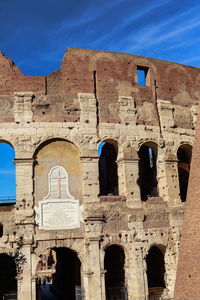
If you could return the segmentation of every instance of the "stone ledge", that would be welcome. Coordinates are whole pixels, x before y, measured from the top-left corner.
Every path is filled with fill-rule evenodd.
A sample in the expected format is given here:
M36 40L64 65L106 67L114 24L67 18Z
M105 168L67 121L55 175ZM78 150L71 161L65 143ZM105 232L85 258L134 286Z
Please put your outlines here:
M109 195L105 196L99 196L100 202L114 202L121 201L119 202L123 201L126 201L127 197L126 199L126 196L122 195Z

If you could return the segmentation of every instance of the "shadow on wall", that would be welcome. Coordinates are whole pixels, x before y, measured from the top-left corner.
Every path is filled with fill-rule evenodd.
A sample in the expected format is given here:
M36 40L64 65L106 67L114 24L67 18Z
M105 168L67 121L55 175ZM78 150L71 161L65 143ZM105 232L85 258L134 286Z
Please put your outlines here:
M138 153L139 157L139 176L138 183L140 187L141 201L145 201L150 197L154 197L158 196L157 181L157 168L156 164L157 156L157 144L156 144L152 142L150 142L143 144L140 148Z
M190 170L190 166L192 154L192 146L191 146L188 144L184 144L180 146L177 152L178 162L178 169L179 181L180 193L181 201L184 202L186 201L188 184Z
M99 161L99 176L100 194L98 195L118 195L118 184L117 163L116 164L117 157L117 145L115 141L112 142L104 142L100 144L98 151L100 156Z

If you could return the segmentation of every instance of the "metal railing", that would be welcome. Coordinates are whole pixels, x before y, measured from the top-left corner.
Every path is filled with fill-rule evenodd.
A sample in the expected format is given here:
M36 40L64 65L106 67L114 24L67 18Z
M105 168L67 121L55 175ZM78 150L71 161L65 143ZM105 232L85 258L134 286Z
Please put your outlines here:
M16 202L16 197L14 196L0 196L0 204L15 204Z
M17 300L17 292L4 293L0 292L0 300Z

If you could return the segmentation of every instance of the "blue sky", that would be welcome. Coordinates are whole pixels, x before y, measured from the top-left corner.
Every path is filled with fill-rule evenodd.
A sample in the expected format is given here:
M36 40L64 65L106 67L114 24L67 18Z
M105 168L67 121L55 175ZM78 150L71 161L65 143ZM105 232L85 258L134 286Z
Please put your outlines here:
M11 196L15 197L16 192L15 185L15 167L13 162L15 157L15 152L13 148L9 145L6 143L0 143L0 204L3 196Z
M46 75L59 68L63 56L67 47L96 49L129 53L161 59L168 60L200 67L200 2L192 0L139 0L33 0L0 0L0 48L6 56L9 56L20 68L25 75Z
M182 63L200 67L200 1L194 0L101 0L0 0L0 50L14 61L25 75L46 75L59 68L67 47L95 49L129 53ZM15 171L13 163L14 153L9 145L0 144L0 195L15 195Z

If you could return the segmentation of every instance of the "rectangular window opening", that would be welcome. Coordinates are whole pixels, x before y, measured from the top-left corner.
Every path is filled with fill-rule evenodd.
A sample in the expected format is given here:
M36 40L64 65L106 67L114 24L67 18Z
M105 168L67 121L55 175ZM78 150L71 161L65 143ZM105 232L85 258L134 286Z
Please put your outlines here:
M138 66L137 67L137 71L138 85L143 86L145 86L150 85L149 78L149 69L148 67Z

